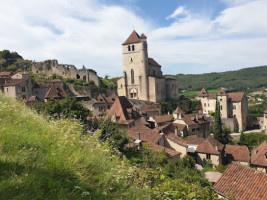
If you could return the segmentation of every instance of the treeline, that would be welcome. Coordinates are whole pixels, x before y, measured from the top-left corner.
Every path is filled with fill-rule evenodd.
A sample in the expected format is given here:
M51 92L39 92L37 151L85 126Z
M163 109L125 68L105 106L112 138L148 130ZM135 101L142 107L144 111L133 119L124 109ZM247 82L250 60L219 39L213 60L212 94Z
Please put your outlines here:
M217 89L221 87L224 87L233 92L242 91L246 92L253 91L259 89L263 87L267 87L267 78L266 80L267 72L267 66L261 66L257 67L245 68L240 70L234 71L230 71L218 73L194 74L196 75L190 74L177 74L176 77L179 82L179 89L182 90L195 91L199 91L204 87L207 89Z

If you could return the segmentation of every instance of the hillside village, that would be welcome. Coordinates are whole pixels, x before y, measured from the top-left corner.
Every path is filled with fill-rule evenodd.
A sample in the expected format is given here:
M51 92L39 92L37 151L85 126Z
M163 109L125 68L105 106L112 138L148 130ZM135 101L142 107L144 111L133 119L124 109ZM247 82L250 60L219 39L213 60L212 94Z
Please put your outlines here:
M183 107L178 93L179 83L175 76L163 75L160 64L155 59L148 57L147 36L133 31L122 45L122 54L123 66L122 77L118 79L116 89L98 93L95 97L91 95L79 95L66 83L66 79L81 80L86 83L100 87L101 81L96 72L85 68L77 69L72 65L59 64L56 60L41 62L34 62L30 70L14 71L0 71L0 89L5 96L24 102L27 106L32 108L36 105L44 104L53 99L58 101L68 97L75 98L90 109L91 115L86 118L86 123L92 123L108 119L115 123L117 128L126 133L130 139L129 143L125 144L125 148L129 148L139 152L143 145L149 145L155 152L164 152L172 163L177 163L185 157L190 156L196 162L195 169L201 171L205 166L210 165L210 171L202 173L212 184L213 191L223 198L231 198L231 194L235 193L235 199L266 199L267 193L267 140L265 139L257 146L238 145L239 141L246 135L248 130L256 127L259 135L267 135L267 110L262 112L262 117L250 117L248 109L249 102L258 102L265 101L260 97L255 95L266 95L264 91L256 91L247 95L244 91L230 92L222 85L218 93L210 93L204 87L195 98L189 100L200 103L201 109L187 112ZM162 114L161 103L164 102L176 102L177 106L170 112ZM230 140L227 142L214 134L219 118L221 133ZM222 174L215 170L219 165L227 168Z

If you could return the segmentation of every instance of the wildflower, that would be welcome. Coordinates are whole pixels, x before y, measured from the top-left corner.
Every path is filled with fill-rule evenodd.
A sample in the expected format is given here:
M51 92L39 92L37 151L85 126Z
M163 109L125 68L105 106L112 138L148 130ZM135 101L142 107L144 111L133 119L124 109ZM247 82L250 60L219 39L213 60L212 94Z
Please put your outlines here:
M82 188L79 186L74 186L74 189L78 189L77 190Z

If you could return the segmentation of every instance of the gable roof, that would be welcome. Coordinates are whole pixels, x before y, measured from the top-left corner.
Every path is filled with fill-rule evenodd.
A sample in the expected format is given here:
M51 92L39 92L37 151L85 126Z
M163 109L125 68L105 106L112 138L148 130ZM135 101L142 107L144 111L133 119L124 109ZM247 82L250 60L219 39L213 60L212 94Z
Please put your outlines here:
M108 103L114 103L115 101L118 97L115 93L111 93L113 94L105 98Z
M159 67L161 67L161 65L160 65L152 58L148 58L148 64Z
M41 103L41 102L38 98L37 96L32 96L26 101L26 105L28 106L32 106L32 105Z
M142 33L140 37L142 39L147 39L146 35L143 33Z
M137 119L141 117L139 113L137 111L136 113L136 108L132 106L132 105L125 96L119 96L115 101L111 108L110 109L107 113L110 117L114 112L117 118L118 116L119 120L123 123L126 120L133 120Z
M140 124L136 126L129 129L128 128L128 133L129 137L131 137L134 141L135 139L135 133L138 132L140 133L140 140L145 142L149 142L155 144L160 140L163 136L159 134L155 131L151 129L144 125Z
M162 150L166 153L169 158L170 158L177 155L182 154L179 152L166 147L161 146L156 144L150 143L152 149L156 151L162 151Z
M204 115L202 114L188 114L184 115L182 119L188 126L198 124L205 124L210 123L210 119Z
M209 95L206 89L203 87L199 95L197 96L202 97L207 97Z
M34 86L36 88L49 88L52 87L45 82L36 82Z
M30 78L26 78L24 79L7 79L4 85L4 87L10 86L14 86L22 83L28 80Z
M213 154L217 155L221 153L218 151L222 151L223 147L223 145L211 136L210 136L197 147L196 152L208 154Z
M172 123L168 123L170 124L163 126L158 127L160 128L154 128L154 130L158 132L162 132L164 134L168 134L170 133L175 134L175 130L177 127L178 131L177 129L177 135L181 136L182 135L178 127L179 126L176 126Z
M206 140L205 139L205 138L198 137L197 135L189 135L191 136L187 136L185 140L187 144L199 145Z
M256 154L252 155L251 158L251 164L260 166L264 166L267 167L267 158L266 160L267 154L266 156L267 152L267 141L265 140L261 145L257 147L256 152Z
M241 101L245 95L245 93L243 92L241 93L228 93L228 95L232 102L233 101Z
M260 200L267 199L267 174L255 170L255 169L233 162L226 170L213 187L214 191L226 197L227 198L231 198L234 193L234 199L239 200Z
M160 110L158 106L156 105L145 105L147 106L143 106L138 109L143 113L150 112L159 112Z
M137 43L141 42L140 37L136 31L134 29L133 31L127 39L122 45L125 45Z
M250 160L250 153L247 147L247 146L236 145L232 145L226 144L225 151L225 153L232 156L235 161L242 161L249 162Z
M153 116L154 121L157 123L161 123L168 122L172 121L173 117L172 115L163 115L161 116Z
M217 95L222 96L227 95L227 94L224 88L221 88L221 89Z
M178 106L173 113L174 114L181 114L179 113L183 114L184 114L184 113L180 107Z
M46 95L45 94L45 99L52 98L64 98L68 95L67 94L63 88L59 85L53 85L48 91Z

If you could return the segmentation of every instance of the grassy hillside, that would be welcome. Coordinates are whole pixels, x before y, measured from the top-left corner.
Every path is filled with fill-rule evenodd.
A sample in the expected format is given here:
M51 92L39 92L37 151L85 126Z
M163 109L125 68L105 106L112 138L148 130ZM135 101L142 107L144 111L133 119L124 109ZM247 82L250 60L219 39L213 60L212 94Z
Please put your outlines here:
M190 74L186 75L182 74L177 74L176 76L179 82L179 89L187 90L192 91L200 91L204 87L207 89L217 89L221 87L225 87L231 91L251 91L265 87L267 87L267 66L260 66L262 67L245 68L240 70L217 73L195 74L197 75Z

